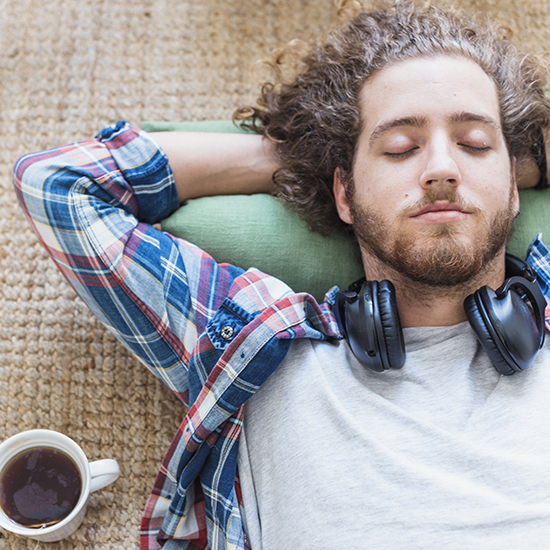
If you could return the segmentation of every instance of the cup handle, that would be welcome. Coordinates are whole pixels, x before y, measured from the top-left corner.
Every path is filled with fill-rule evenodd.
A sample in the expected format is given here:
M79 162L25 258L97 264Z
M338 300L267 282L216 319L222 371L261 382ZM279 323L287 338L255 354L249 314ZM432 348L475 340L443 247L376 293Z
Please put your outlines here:
M103 459L95 461L89 463L91 477L90 484L90 492L93 492L103 488L115 481L120 476L120 471L118 463L113 459Z

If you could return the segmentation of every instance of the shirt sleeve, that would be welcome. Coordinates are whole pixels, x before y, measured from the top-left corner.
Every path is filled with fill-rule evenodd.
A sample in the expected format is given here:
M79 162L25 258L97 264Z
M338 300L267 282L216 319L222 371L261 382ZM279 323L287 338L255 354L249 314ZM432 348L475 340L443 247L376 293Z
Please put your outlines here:
M232 282L243 270L231 266L217 263L207 254L192 244L155 229L152 225L165 218L179 206L173 176L166 156L148 135L124 122L104 129L93 139L22 157L16 164L14 184L19 201L38 237L65 277L98 318L184 402L188 399L188 365L196 340L225 298Z

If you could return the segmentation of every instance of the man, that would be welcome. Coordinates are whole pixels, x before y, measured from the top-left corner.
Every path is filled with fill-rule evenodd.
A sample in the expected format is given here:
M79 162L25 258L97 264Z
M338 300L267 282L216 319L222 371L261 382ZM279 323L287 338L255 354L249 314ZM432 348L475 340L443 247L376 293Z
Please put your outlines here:
M549 423L550 358L547 346L530 357L524 373L503 377L485 338L478 338L463 301L482 287L498 288L505 280L505 245L519 207L515 168L538 158L541 128L548 124L549 108L533 65L516 54L494 31L442 11L401 4L371 12L361 11L307 58L304 71L288 87L264 88L263 108L239 113L262 122L261 135L224 136L172 134L144 135L124 122L103 130L96 139L21 158L16 167L16 190L36 232L66 277L99 318L190 407L187 415L166 456L142 522L142 548L390 548L543 548L550 535ZM347 316L355 299L331 289L322 305L257 271L216 264L205 252L152 228L186 199L216 193L269 191L273 171L276 183L314 225L336 215L355 228L368 281L386 281L379 302L390 293L398 311L382 311L382 326L400 317L407 359L382 372L365 367L350 349L354 336ZM528 313L520 320L539 344L542 334L541 307L527 281L513 303ZM550 281L547 250L537 238L526 257L545 289ZM390 357L398 356L399 320L384 326ZM372 49L367 56L352 49L352 37ZM321 67L333 76L321 79ZM336 142L326 137L339 130ZM313 106L325 103L324 113Z

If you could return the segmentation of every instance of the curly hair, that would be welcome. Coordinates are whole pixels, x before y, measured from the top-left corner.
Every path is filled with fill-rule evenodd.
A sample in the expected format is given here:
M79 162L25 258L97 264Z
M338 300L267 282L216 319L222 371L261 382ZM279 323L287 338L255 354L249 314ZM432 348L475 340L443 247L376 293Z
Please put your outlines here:
M344 226L337 214L332 190L334 170L339 167L346 174L351 174L361 125L358 96L365 82L379 71L391 64L413 58L443 54L464 56L476 62L495 83L499 99L503 131L510 155L518 158L531 157L537 160L540 155L540 130L550 121L550 105L544 94L547 76L545 68L532 56L520 54L510 42L511 30L486 21L479 22L454 10L422 5L409 0L397 0L394 4L380 3L368 10L356 1L341 0L341 7L347 17L321 41L312 41L309 45L294 41L275 53L268 63L275 72L275 81L263 83L257 107L243 107L234 112L234 121L244 127L264 135L275 143L276 154L282 167L274 175L275 195L295 207L311 228L325 234ZM284 76L287 67L293 71L291 78Z

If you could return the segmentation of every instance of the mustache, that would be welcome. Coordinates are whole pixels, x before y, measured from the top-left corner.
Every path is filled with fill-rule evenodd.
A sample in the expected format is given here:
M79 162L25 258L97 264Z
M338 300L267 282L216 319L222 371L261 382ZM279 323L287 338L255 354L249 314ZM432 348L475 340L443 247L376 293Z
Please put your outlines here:
M464 210L470 213L478 213L482 210L478 206L465 200L457 191L454 187L449 187L434 189L428 189L423 196L423 197L414 203L403 208L402 213L406 216L413 214L426 207L434 204L439 201L446 201L450 203L455 204Z

